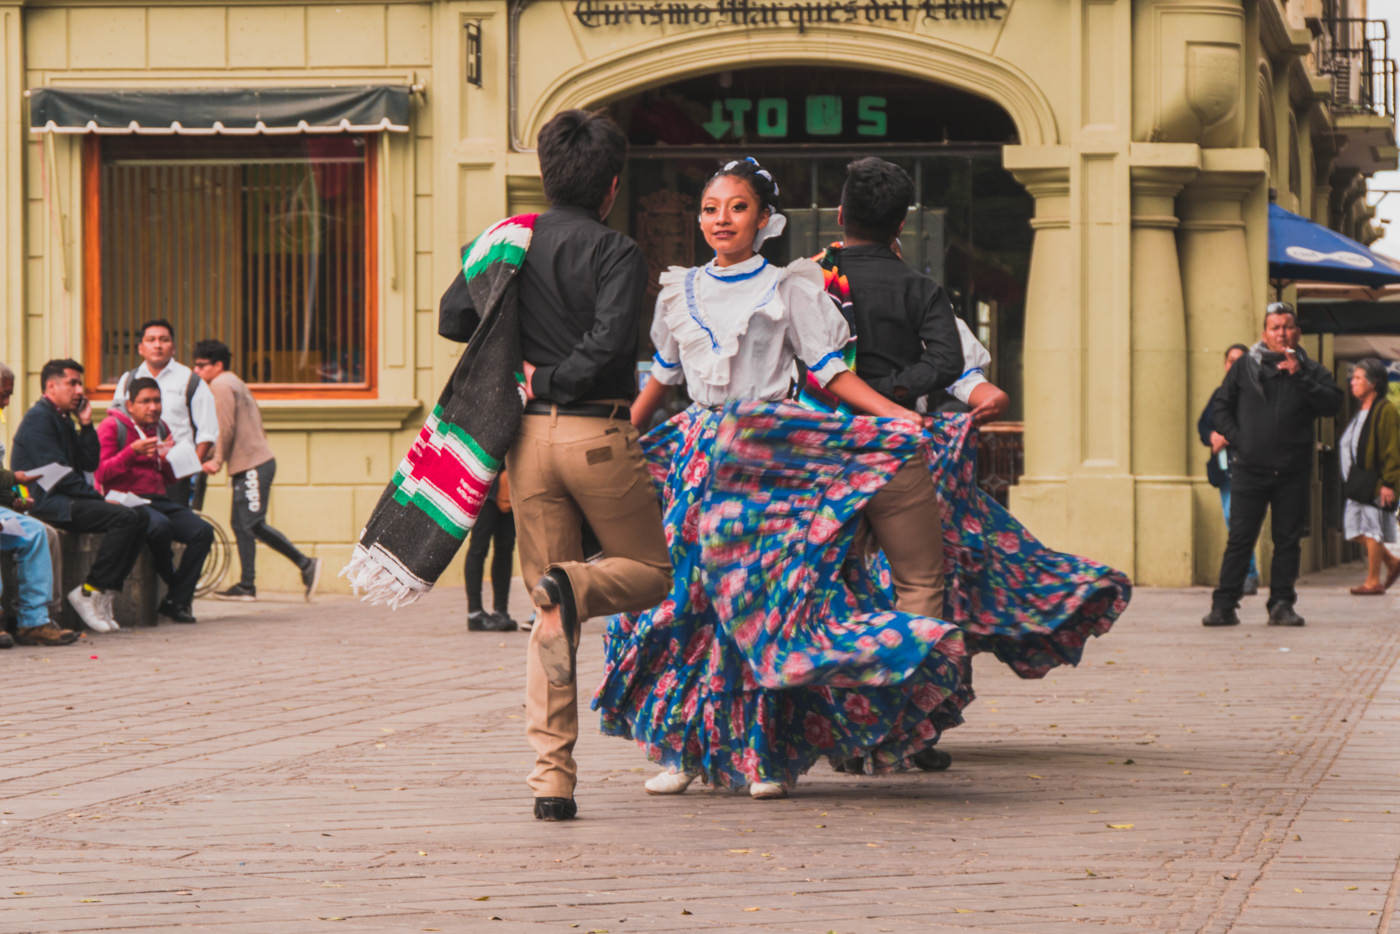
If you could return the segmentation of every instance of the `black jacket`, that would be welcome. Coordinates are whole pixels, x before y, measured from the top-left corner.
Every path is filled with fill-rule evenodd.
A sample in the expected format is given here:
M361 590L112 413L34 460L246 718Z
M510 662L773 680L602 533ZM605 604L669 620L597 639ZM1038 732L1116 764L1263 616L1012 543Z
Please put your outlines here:
M531 386L537 399L563 404L605 399L633 399L637 394L636 353L648 274L645 260L635 241L601 223L595 214L573 207L554 207L538 217L518 277L522 358L536 367ZM479 320L460 271L440 300L439 334L454 341L467 342Z
M1252 471L1288 473L1310 469L1314 442L1313 422L1316 418L1336 415L1344 396L1327 369L1298 351L1302 368L1293 376L1276 368L1283 356L1267 351L1261 342L1237 360L1220 387L1221 401L1214 409L1214 428L1228 439L1232 471L1241 467Z
M823 265L834 266L850 285L850 321L856 337L856 373L885 397L911 407L918 398L946 387L963 375L963 358L960 340L948 294L935 280L910 268L886 246L872 244L831 248L823 258Z
M30 491L36 502L28 513L38 519L54 522L68 522L71 518L71 501L76 498L102 500L102 496L87 480L84 471L95 471L99 462L100 446L95 428L91 424L76 430L72 417L61 412L46 398L41 397L25 415L14 437L11 465L12 469L23 472L53 463L73 467L72 471L46 492L35 483Z
M1210 435L1214 430L1214 411L1223 401L1223 385L1214 391L1202 411L1197 424L1198 434L1203 445L1210 447ZM1219 465L1217 454L1212 453L1208 457L1206 464L1208 481L1213 487L1220 488L1229 483L1229 472Z

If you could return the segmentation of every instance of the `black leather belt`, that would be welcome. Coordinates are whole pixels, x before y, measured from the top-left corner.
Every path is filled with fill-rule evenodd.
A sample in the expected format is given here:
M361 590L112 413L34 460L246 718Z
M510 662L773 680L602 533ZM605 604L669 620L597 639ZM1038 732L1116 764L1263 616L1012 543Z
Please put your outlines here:
M561 416L603 418L623 420L630 420L629 406L618 404L582 404L560 405L539 400L534 400L526 403L523 413L533 415L550 415L556 413Z

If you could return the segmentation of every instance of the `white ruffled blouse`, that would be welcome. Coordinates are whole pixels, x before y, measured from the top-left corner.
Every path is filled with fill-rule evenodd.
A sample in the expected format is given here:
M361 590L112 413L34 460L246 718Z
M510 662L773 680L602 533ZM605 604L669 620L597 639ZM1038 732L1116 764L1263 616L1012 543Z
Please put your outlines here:
M733 266L671 267L662 274L651 335L656 350L651 376L666 385L678 385L683 381L692 400L709 406L735 401L775 401L786 396L795 373L795 360L800 358L823 386L847 367L841 354L851 338L848 324L824 288L820 266L802 258L785 267L772 266L759 254Z

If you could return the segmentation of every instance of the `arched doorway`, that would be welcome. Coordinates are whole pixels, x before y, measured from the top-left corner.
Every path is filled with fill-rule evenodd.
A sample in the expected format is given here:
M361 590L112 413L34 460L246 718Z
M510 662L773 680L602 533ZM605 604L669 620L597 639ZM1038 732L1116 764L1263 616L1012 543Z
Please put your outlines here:
M780 185L789 232L763 247L770 260L781 263L816 253L841 235L835 217L847 162L872 153L902 165L915 181L916 194L900 241L907 260L945 285L957 311L994 354L990 377L1010 391L1014 405L1007 418L1020 420L1021 358L1026 286L1031 255L1033 200L1002 166L1001 147L1019 142L1012 118L995 103L958 89L886 72L829 67L785 66L726 70L691 77L615 100L607 107L627 132L631 146L627 173L612 221L638 240L656 276L665 266L701 263L708 254L695 219L701 186L723 161L751 154L773 172Z

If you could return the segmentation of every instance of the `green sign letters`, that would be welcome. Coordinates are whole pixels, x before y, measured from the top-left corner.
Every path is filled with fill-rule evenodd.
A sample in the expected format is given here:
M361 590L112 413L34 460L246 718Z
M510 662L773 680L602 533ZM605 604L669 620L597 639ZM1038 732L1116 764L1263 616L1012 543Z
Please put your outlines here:
M786 98L768 97L753 99L736 97L712 100L710 107L710 119L700 125L716 140L744 138L751 128L757 139L780 140L790 136L790 103ZM835 137L846 133L848 102L838 95L808 95L800 108L791 108L801 115L801 130L811 137ZM860 96L854 100L854 111L851 117L856 135L873 138L884 137L887 133L886 98L882 96Z

